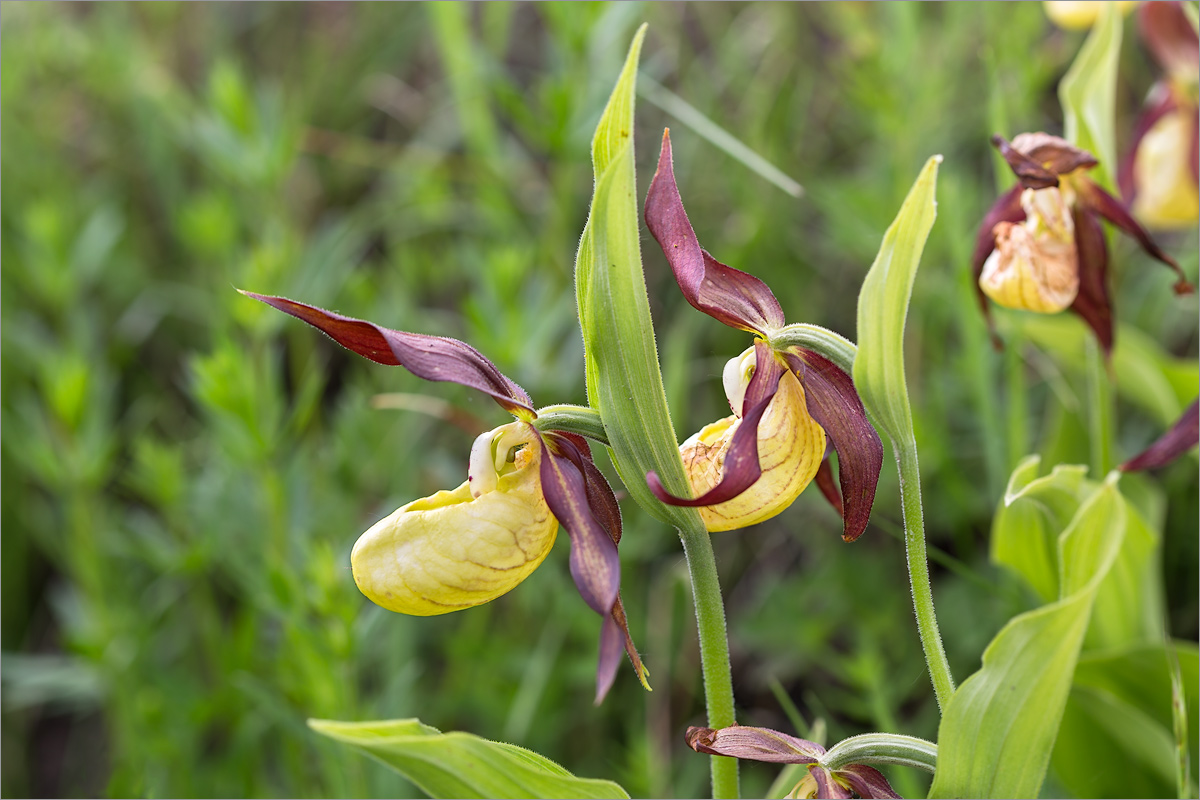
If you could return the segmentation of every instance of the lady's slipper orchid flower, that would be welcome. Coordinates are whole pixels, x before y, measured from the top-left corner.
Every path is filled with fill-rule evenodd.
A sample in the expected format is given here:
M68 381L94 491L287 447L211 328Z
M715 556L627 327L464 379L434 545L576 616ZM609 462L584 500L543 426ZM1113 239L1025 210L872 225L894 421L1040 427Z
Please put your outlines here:
M654 473L647 474L651 490L666 504L698 507L709 531L733 530L768 519L786 508L815 477L821 489L844 517L844 540L853 542L866 528L878 481L883 451L881 440L869 422L850 376L823 355L797 346L776 350L767 342L786 325L782 309L770 289L759 279L719 262L701 248L684 209L674 177L669 136L665 131L658 168L648 191L644 215L649 229L664 252L683 294L691 305L727 325L756 334L754 346L728 363L722 379L734 414L704 428L680 447L694 499L670 496ZM828 444L837 452L842 498L837 493L825 455Z
M1082 30L1092 27L1099 15L1101 7L1107 3L1097 0L1044 0L1043 5L1046 15L1058 26L1065 29ZM1137 4L1136 0L1117 0L1114 4L1122 14L1127 14Z
M686 732L687 743L695 752L772 763L809 765L809 772L786 797L793 798L851 798L856 795L863 798L900 798L879 770L863 764L853 764L833 770L827 768L820 763L827 750L819 744L769 729L735 725L717 730L709 728L691 727Z
M980 228L972 261L981 307L991 326L987 297L1006 307L1051 314L1068 308L1079 315L1093 330L1107 354L1113 347L1113 320L1107 284L1107 247L1098 217L1104 218L1138 241L1148 254L1171 267L1180 276L1174 288L1179 295L1193 291L1176 262L1156 245L1123 205L1085 175L1085 171L1098 163L1094 156L1058 137L1043 133L1024 133L1010 142L998 135L992 139L1019 181L990 208Z
M323 331L342 346L377 363L402 366L425 380L454 382L486 393L517 419L478 437L472 447L467 481L452 491L443 491L408 504L378 522L360 537L351 554L353 574L359 589L375 603L395 612L421 616L437 615L486 603L514 588L542 563L554 542L560 522L571 538L570 570L582 597L604 620L601 633L596 700L601 701L613 682L623 646L644 686L648 674L632 642L619 594L620 511L611 488L592 460L586 440L569 432L539 429L533 424L537 414L527 393L474 348L456 339L396 331L279 297L242 292Z
M1140 7L1138 17L1143 38L1164 72L1164 77L1152 87L1145 107L1137 123L1129 153L1121 164L1118 180L1121 191L1135 218L1153 229L1194 228L1200 213L1200 153L1198 149L1198 109L1200 105L1200 39L1179 2L1147 2Z

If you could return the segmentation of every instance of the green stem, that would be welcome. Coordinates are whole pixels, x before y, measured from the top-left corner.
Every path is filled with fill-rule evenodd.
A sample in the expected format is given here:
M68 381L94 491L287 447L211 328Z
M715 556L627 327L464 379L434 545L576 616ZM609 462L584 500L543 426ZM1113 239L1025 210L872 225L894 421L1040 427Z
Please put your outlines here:
M708 721L709 727L716 729L728 727L735 724L732 678L724 609L715 558L708 532L700 525L693 528L679 530L685 553L691 581L697 624ZM711 764L713 799L740 797L737 759L712 755Z
M894 442L899 473L902 506L905 523L905 539L907 562L918 630L939 707L943 710L956 689L941 639L935 613L927 561L917 448L914 440L900 443Z
M1086 338L1086 370L1089 401L1089 428L1090 462L1093 477L1098 480L1103 479L1114 466L1113 451L1113 405L1114 401L1106 360L1098 343L1092 335Z
M600 414L590 407L565 404L545 406L537 411L537 416L533 423L539 431L555 430L578 434L608 446L609 442Z
M837 770L852 764L860 763L871 765L899 765L919 768L932 773L936 771L937 757L937 745L924 739L904 735L884 733L869 733L848 738L831 747L820 760L821 765L831 770Z

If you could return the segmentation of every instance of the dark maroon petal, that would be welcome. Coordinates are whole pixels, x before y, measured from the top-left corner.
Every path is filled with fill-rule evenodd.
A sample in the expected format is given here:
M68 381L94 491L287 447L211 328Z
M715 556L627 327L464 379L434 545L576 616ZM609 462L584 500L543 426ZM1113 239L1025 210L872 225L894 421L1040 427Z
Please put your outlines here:
M844 517L844 512L842 499L833 475L829 457L827 455L820 464L815 477L815 481L822 494L839 515Z
M779 381L783 374L783 368L765 342L757 340L755 344L756 367L743 399L743 414L738 429L734 432L723 466L721 480L711 489L700 497L691 499L676 497L667 492L655 472L647 473L647 482L653 494L667 505L693 507L715 505L732 499L751 487L762 476L758 455L758 425L777 390Z
M1089 169L1097 165L1098 161L1090 152L1076 147L1063 138L1040 132L1018 134L1011 143L1012 148L1055 175L1062 176L1080 168Z
M1200 184L1200 116L1193 114L1191 117L1191 127L1192 131L1189 158L1189 163L1193 184Z
M1107 247L1101 226L1092 214L1080 207L1076 207L1073 213L1080 281L1078 294L1069 308L1081 317L1095 333L1100 344L1106 355L1111 354L1114 338L1111 304L1107 284Z
M846 800L853 797L853 793L846 787L839 783L829 771L822 767L814 767L809 770L817 785L817 791L815 797L821 800Z
M999 349L1001 343L995 331L988 299L979 284L985 262L995 247L994 227L1001 222L1018 223L1025 220L1026 215L1020 201L1024 186L1017 184L1001 196L988 211L978 230L976 244L972 257L973 285L994 346Z
M1143 452L1121 465L1121 471L1138 471L1158 468L1165 465L1189 450L1200 442L1200 400L1196 400L1186 409L1173 427Z
M843 540L852 542L863 533L868 522L883 462L883 447L881 439L869 421L851 377L823 356L803 348L792 347L785 356L804 389L809 413L823 429L838 455L839 479L842 496L844 527Z
M753 276L720 263L701 248L684 209L673 174L671 150L668 131L664 131L661 154L657 170L648 191L645 207L645 217L648 228L664 252L683 294L691 305L729 326L753 332L765 333L768 329L781 327L786 322L780 305L766 284Z
M1195 73L1200 61L1200 42L1196 33L1179 2L1149 2L1140 4L1139 13L1140 28L1144 40L1163 69L1170 73Z
M1115 225L1136 240L1149 255L1172 268L1180 278L1173 288L1177 294L1187 294L1193 291L1182 270L1174 259L1159 248L1153 241L1147 232L1129 213L1123 204L1093 182L1085 180L1080 182L1081 188L1081 198L1088 207Z
M584 475L576 464L582 460L582 456L570 441L552 432L539 435L544 445L544 456L541 461L540 474L544 496L551 511L567 531L571 541L570 570L581 596L593 610L606 617L610 615L618 594L620 572L617 548L610 535L595 517L589 504Z
M618 502L610 484L587 454L581 450L582 459L575 464L581 471L584 477L587 500L593 515L609 536L615 545L619 545L622 534L622 521Z
M997 134L992 137L991 141L998 149L1024 188L1041 189L1059 185L1058 174L1039 163L1015 148L1002 136Z
M1133 203L1137 189L1134 179L1134 168L1138 149L1142 140L1148 131L1164 116L1177 107L1175 98L1165 85L1160 83L1150 92L1152 98L1161 93L1161 98L1152 105L1144 109L1136 123L1129 148L1118 169L1118 186L1125 204L1129 206Z
M814 764L826 750L818 744L769 729L735 725L720 730L693 726L686 730L686 740L689 746L697 752L772 763Z
M502 374L492 362L466 343L452 338L402 332L381 327L370 322L345 316L280 297L268 296L242 291L246 295L261 301L318 328L344 347L377 363L392 366L401 366L425 380L453 382L479 390L492 397L509 412L522 417L535 416L530 398L522 388Z
M860 798L880 798L890 800L899 800L901 796L894 791L884 775L874 768L859 764L854 764L838 770L837 774Z

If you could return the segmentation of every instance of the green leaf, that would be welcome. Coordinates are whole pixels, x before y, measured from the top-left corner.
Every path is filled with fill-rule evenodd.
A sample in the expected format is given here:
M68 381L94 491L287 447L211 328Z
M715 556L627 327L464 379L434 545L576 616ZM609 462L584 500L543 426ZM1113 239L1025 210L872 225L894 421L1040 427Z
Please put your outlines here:
M644 477L654 470L670 493L687 497L689 491L665 397L641 260L633 143L633 118L637 65L646 25L636 33L623 70L598 125L591 145L596 188L576 259L577 304L584 341L588 404L600 412L615 466L632 497L657 518L679 528L704 529L695 509L667 507L651 494Z
M1096 182L1108 189L1113 189L1112 177L1116 164L1116 141L1114 128L1117 69L1122 38L1122 16L1113 3L1103 3L1095 25L1068 72L1059 85L1059 96L1064 115L1064 136L1068 141L1094 154L1101 163L1091 171Z
M867 411L894 441L907 442L913 439L912 415L906 385L903 354L903 337L909 301L921 254L936 214L935 192L938 166L942 156L933 156L928 160L906 198L897 217L885 233L879 252L863 283L859 298L857 319L858 349L853 368L853 380Z
M1097 592L1110 569L1124 538L1125 524L1124 503L1114 484L1111 478L1088 495L1058 539L1059 600L1013 618L984 650L982 668L962 684L945 708L938 735L938 768L930 793L930 797L1037 797L1046 771ZM1055 503L1073 491L1074 474L1061 472L1056 486L1053 480L1038 489Z
M1162 643L1137 645L1081 656L1076 671L1075 682L1050 764L1059 783L1077 797L1168 797L1176 794L1175 738L1173 733L1172 692L1168 658ZM1189 729L1195 730L1197 711L1198 658L1195 643L1176 642L1171 644L1179 659L1183 685L1190 687L1185 700ZM1190 748L1195 759L1195 741Z
M354 723L309 719L308 725L318 733L351 745L397 771L434 798L629 798L628 794L617 784L611 781L577 778L557 764L534 752L513 745L488 740L463 732L443 733L414 719Z

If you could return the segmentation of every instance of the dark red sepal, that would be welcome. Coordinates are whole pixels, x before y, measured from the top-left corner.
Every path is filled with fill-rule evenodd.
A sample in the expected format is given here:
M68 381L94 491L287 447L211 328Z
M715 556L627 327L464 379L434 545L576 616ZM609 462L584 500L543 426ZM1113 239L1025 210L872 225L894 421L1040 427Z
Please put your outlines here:
M810 773L814 779L817 787L815 797L819 800L848 800L853 797L852 791L835 780L833 773L822 767L811 767Z
M743 414L737 431L733 434L723 467L721 480L711 489L698 498L682 498L669 494L654 471L646 475L648 486L654 495L667 505L693 507L716 505L733 499L751 487L762 475L758 455L758 424L778 389L778 384L784 370L768 345L760 339L755 342L756 369L747 388L743 402Z
M245 294L318 328L344 347L377 363L392 366L401 366L425 380L453 382L479 390L492 397L506 410L519 417L530 418L536 416L529 396L521 387L501 373L494 364L471 346L452 338L402 332L382 327L370 322L345 316L284 298L241 291Z
M1085 180L1080 182L1082 198L1086 206L1138 241L1147 254L1172 268L1179 278L1173 288L1176 294L1189 294L1194 290L1177 262L1154 242L1148 233L1130 214L1122 203L1091 181Z
M993 230L996 224L1003 222L1018 223L1025 220L1026 215L1020 200L1024 187L1018 184L1000 196L986 214L978 230L976 242L972 257L973 286L986 322L993 345L998 350L1002 344L995 330L988 299L979 284L985 262L995 247L995 236Z
M1111 355L1114 339L1112 311L1107 282L1107 247L1101 226L1092 214L1077 206L1073 212L1080 283L1078 293L1069 309L1079 315L1094 332L1106 356Z
M1030 157L1017 149L1003 136L997 134L992 136L991 140L1020 182L1022 188L1042 189L1060 185L1058 173L1047 168Z
M814 764L825 752L825 748L816 743L769 729L736 725L720 729L691 726L687 730L685 736L688 745L696 752L771 763L804 764Z
M794 346L786 354L789 365L796 374L804 390L809 413L822 428L838 455L839 477L844 528L843 539L849 543L862 534L868 523L883 461L883 447L881 439L870 422L850 376L822 355Z
M1177 104L1172 94L1164 84L1157 84L1151 92L1151 98L1161 94L1159 99L1143 111L1136 122L1130 145L1126 155L1119 165L1117 180L1119 190L1127 207L1131 207L1136 196L1137 188L1134 178L1134 169L1138 149L1143 138L1156 123L1170 112L1177 108Z
M861 798L868 798L888 800L900 800L901 796L892 788L884 775L874 768L860 764L853 764L837 770L837 776L843 781Z
M1120 469L1127 472L1154 469L1164 466L1185 453L1200 442L1200 400L1196 400L1188 407L1171 429L1141 453L1121 465Z
M839 515L844 517L844 508L841 496L832 472L831 462L827 453L820 464L814 480L822 494Z
M1200 62L1200 41L1180 2L1147 2L1139 5L1139 27L1144 40L1162 68L1170 74L1174 73L1194 75Z
M645 207L645 219L650 232L662 249L685 297L691 305L725 324L735 328L764 334L771 329L784 326L785 319L780 305L767 285L749 274L720 263L701 248L683 206L673 173L671 149L668 132L664 131L661 154L657 170L648 191Z

